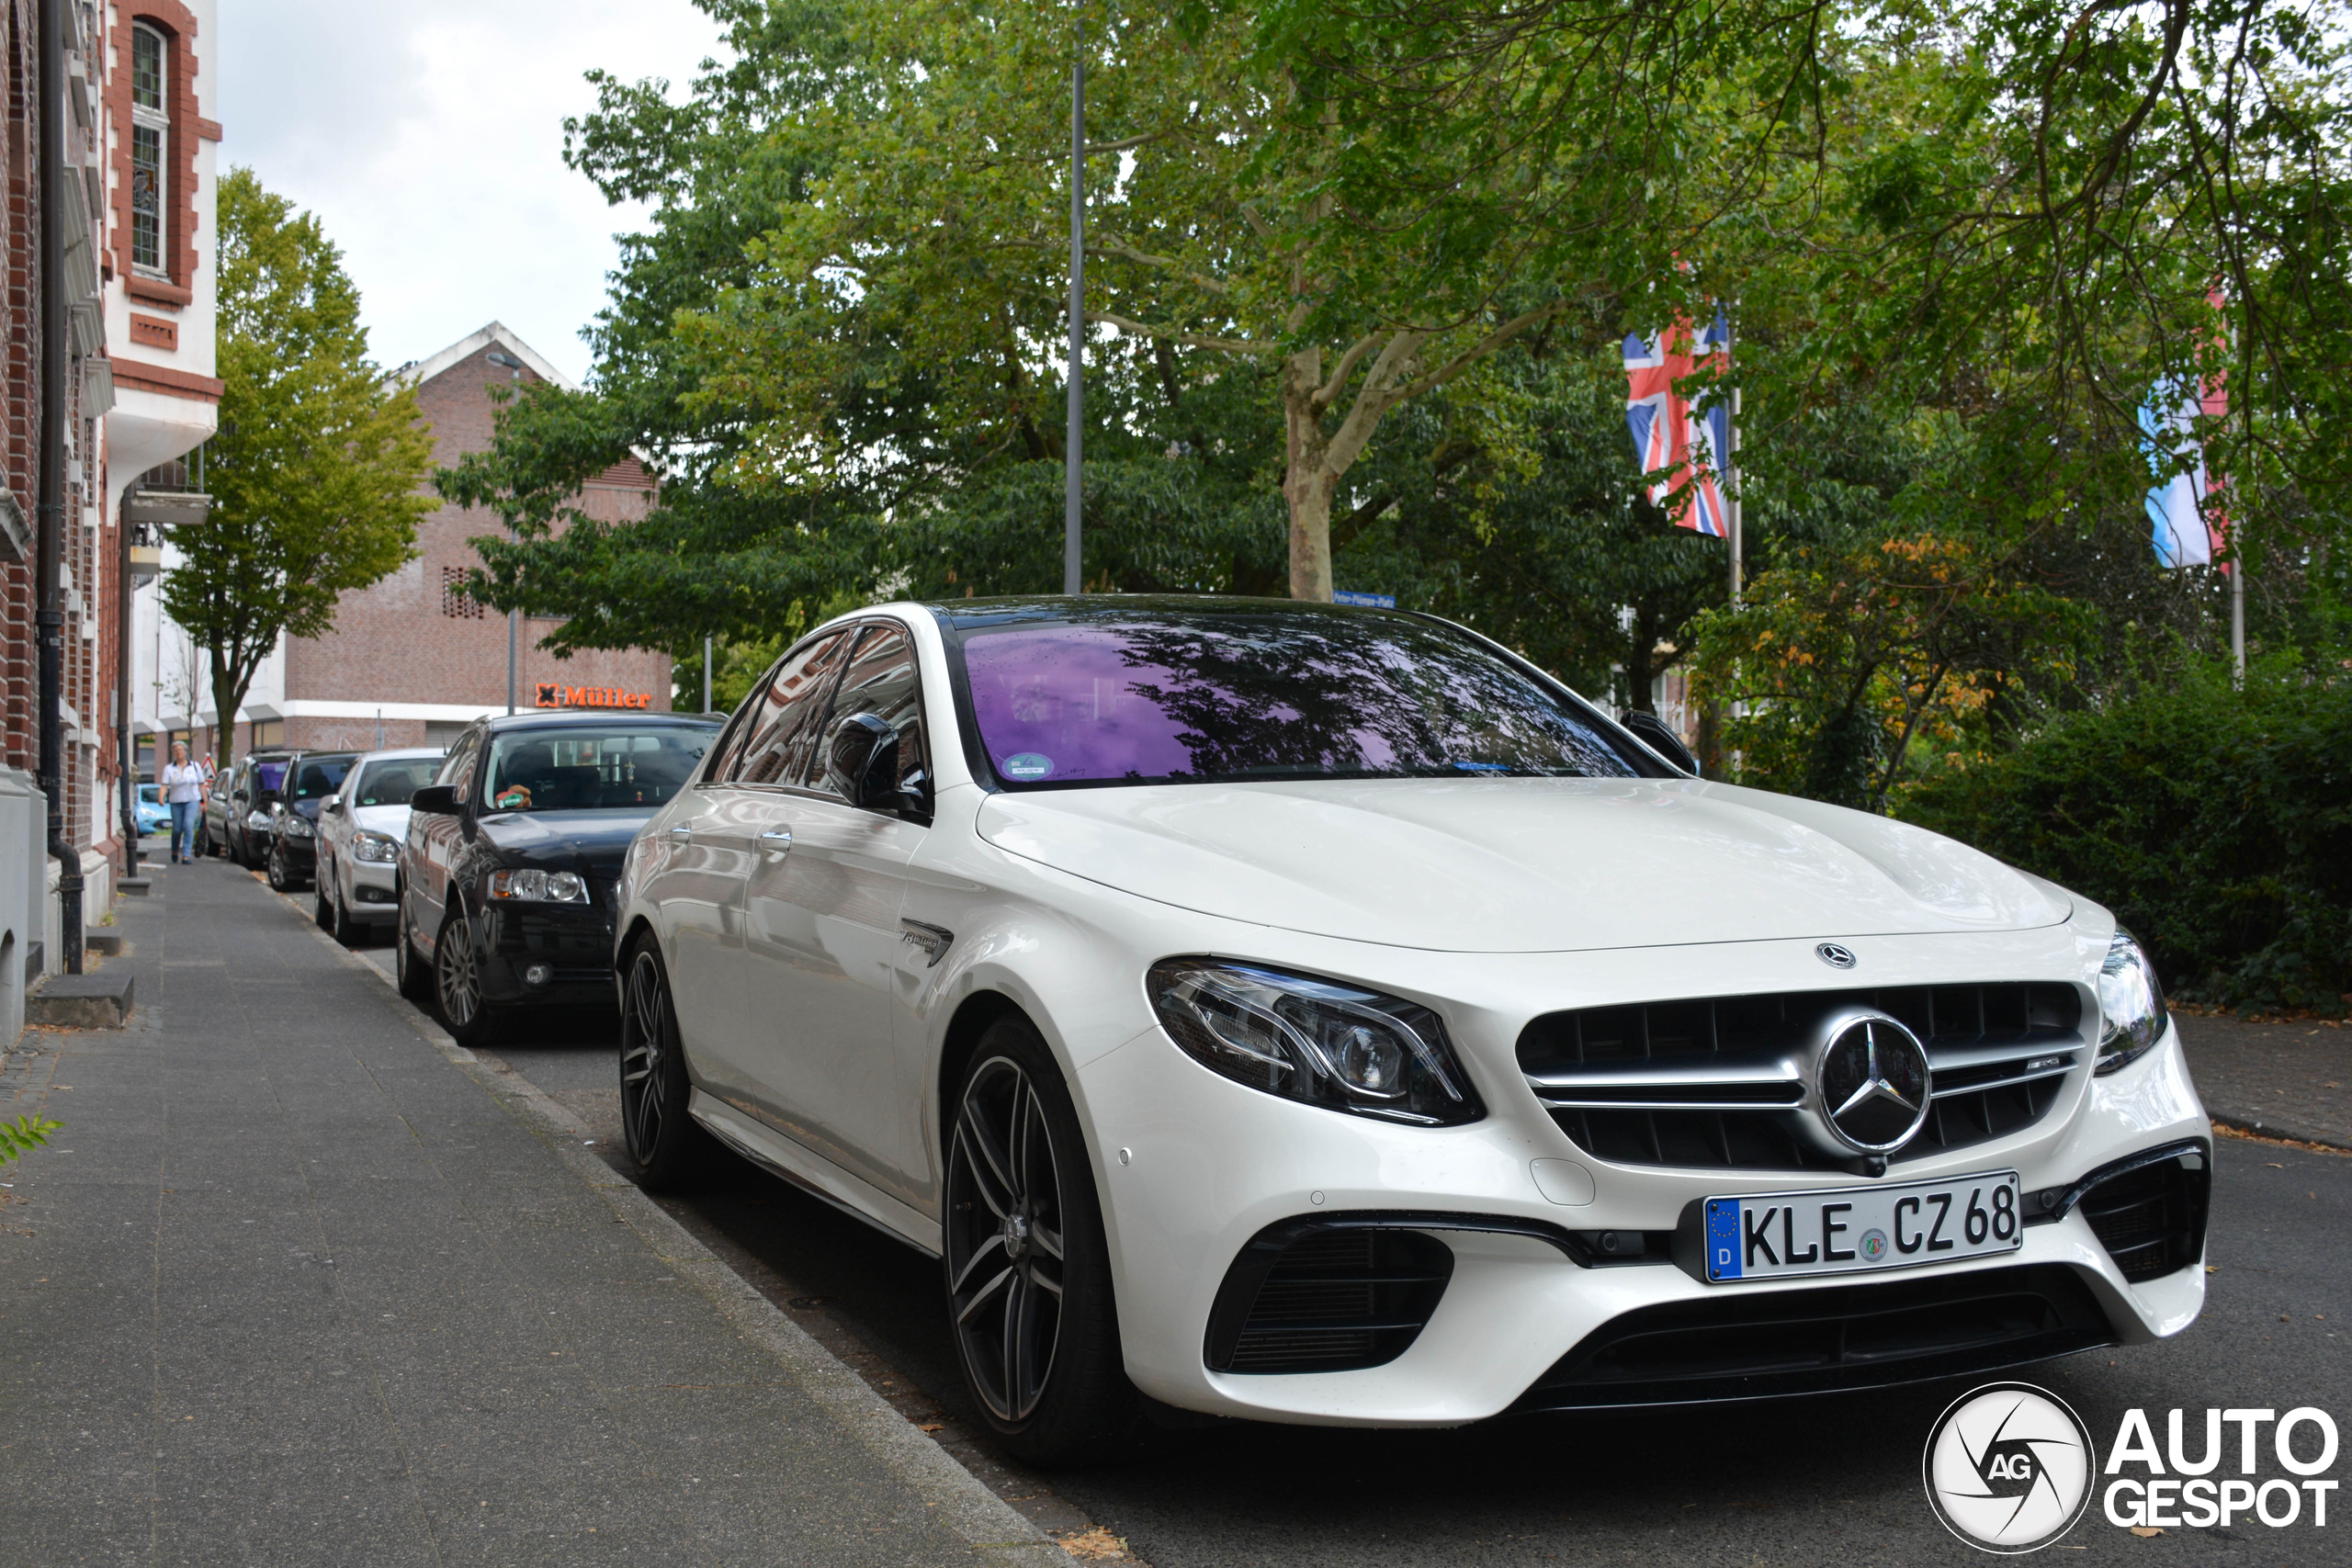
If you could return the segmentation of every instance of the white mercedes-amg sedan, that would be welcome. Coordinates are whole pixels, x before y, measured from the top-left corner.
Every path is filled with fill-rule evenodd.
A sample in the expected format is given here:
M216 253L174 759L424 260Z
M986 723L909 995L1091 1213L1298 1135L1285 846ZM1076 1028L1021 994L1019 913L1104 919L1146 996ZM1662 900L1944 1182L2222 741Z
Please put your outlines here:
M1729 1401L1969 1375L2183 1330L2200 1311L2211 1137L2149 962L2108 910L1950 840L1876 817L1700 779L1662 728L1624 728L1508 649L1434 617L1283 601L1108 597L883 605L823 626L789 650L745 702L695 777L634 840L616 897L628 1154L648 1187L707 1179L722 1146L942 1259L942 1294L974 1401L1010 1449L1042 1462L1084 1456L1149 1404L1282 1422L1436 1427L1514 1411Z

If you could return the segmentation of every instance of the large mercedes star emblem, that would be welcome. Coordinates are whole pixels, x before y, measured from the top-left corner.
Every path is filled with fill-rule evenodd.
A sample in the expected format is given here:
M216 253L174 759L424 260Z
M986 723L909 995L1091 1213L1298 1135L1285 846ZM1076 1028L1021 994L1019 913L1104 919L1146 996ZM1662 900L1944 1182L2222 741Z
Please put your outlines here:
M1882 1013L1845 1012L1829 1021L1815 1075L1822 1115L1839 1142L1861 1154L1883 1156L1902 1147L1912 1139L1925 1121L1928 1109L1929 1068L1924 1047L1907 1028Z

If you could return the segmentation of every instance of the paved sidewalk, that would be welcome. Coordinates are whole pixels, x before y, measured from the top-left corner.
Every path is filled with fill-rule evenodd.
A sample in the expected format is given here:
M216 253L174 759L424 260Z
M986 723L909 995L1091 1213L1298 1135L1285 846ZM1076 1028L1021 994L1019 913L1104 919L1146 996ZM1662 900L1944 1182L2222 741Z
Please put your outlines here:
M2352 1150L2352 1029L2320 1021L2268 1024L2248 1023L2233 1018L2175 1015L2192 1075L2211 1116L2239 1129Z
M157 897L120 906L140 1007L129 1030L30 1033L0 1059L0 1118L39 1110L66 1124L52 1146L1 1171L0 1376L0 1532L12 1561L32 1563L1068 1563L1064 1556L594 1157L546 1099L429 1035L379 982L316 935L244 873L213 863L154 869Z

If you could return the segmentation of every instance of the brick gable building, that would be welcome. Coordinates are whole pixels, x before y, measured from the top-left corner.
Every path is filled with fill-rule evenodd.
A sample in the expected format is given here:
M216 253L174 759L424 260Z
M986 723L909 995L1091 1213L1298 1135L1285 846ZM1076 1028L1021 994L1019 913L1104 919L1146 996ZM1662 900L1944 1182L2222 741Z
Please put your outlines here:
M506 615L466 596L461 584L481 560L469 540L500 529L495 515L444 503L420 523L416 558L374 585L343 596L333 632L318 638L287 638L257 673L239 719L236 751L266 743L363 748L439 743L476 716L507 711L509 631ZM494 322L439 353L401 369L434 434L436 467L489 446L498 406L492 394L534 381L569 382L503 324ZM671 706L671 660L666 654L642 650L588 651L560 659L536 646L560 621L525 618L515 629L515 706L532 709L548 687L555 706L605 693L657 712ZM614 523L641 518L652 502L653 481L637 463L610 468L584 486L578 505L590 516ZM152 722L160 731L193 733L199 749L210 747L215 716L199 706L195 715L166 711Z

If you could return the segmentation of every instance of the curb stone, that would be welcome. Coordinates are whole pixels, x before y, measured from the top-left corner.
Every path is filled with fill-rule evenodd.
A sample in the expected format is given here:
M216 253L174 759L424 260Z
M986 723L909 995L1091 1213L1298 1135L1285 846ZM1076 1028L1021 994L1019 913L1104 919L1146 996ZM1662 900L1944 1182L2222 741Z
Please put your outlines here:
M377 967L317 929L304 914L304 925L343 963L364 972L389 991L395 1007L432 1046L545 1141L568 1169L592 1188L662 1260L708 1297L728 1323L771 1355L807 1393L936 1513L940 1522L968 1544L984 1562L1004 1568L1070 1568L1075 1561L1057 1542L973 1477L953 1456L907 1421L854 1372L740 1277L652 1201L583 1146L588 1129L573 1114L519 1075L493 1067L457 1043L431 1018L407 1000Z

